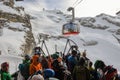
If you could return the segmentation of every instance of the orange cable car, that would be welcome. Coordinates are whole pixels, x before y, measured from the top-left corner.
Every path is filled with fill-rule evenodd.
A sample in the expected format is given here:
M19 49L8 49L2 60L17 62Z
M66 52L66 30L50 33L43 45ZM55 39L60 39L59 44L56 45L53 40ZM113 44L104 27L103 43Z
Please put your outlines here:
M76 35L80 33L80 31L79 24L78 24L74 22L70 22L65 24L64 23L62 30L62 34L65 35Z

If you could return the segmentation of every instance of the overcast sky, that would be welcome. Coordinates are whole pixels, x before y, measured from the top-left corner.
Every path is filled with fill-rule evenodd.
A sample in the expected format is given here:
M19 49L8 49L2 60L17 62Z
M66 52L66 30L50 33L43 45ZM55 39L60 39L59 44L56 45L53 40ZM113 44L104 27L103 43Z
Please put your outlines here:
M113 15L114 16L116 12L118 12L120 9L120 0L83 0L79 5L76 5L78 6L74 5L75 3L76 2L76 4L77 4L81 1L80 0L24 0L25 5L30 9L35 10L41 10L42 8L51 9L59 9L67 12L66 9L70 6L71 6L77 6L75 7L75 13L76 15L74 16L79 17L93 17L100 14L101 13L105 13L111 15ZM16 2L21 4L20 5L24 4L22 3L24 2ZM78 1L79 2L77 2L75 1Z

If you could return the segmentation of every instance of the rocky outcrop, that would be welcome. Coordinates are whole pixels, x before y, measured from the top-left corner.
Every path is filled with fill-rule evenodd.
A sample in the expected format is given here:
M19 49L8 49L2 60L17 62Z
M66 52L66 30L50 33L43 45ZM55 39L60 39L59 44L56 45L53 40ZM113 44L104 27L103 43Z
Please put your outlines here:
M28 54L32 53L32 51L35 45L35 41L32 31L32 27L30 21L30 17L31 16L27 15L25 17L25 25L23 25L27 27L31 30L27 31L26 30L25 42L26 43L22 45L24 45L23 49L24 53L30 53Z
M1 18L0 19L0 36L4 35L3 34L3 27L5 27L7 22L10 22L8 20Z
M31 53L33 49L35 42L32 31L32 27L30 21L30 16L27 14L22 15L21 16L20 11L23 11L24 13L24 8L22 7L14 7L14 0L3 0L3 4L5 4L5 5L10 7L17 12L19 13L17 14L13 13L9 13L6 11L7 12L0 10L0 25L1 29L6 27L7 28L14 31L25 32L25 37L24 35L25 42L23 42L23 45L22 43L20 48L23 52L24 53ZM28 29L26 30L18 29L18 27L13 27L9 25L10 22L14 23L18 23L16 22L21 23L22 23L23 28ZM1 3L2 0L0 0Z
M14 9L16 9L19 13L21 10L24 11L24 7L20 6L21 7L14 7Z
M103 20L109 21L108 22L120 27L120 22L114 21L107 18L103 18Z
M119 11L115 14L118 16L120 16L120 11Z
M93 18L89 18L91 17L87 18L84 18L79 20L80 24L85 27L88 27L94 29L99 29L104 30L110 27L107 27L109 26L98 24L93 24L97 21Z
M29 54L33 52L32 51L34 47L35 43L35 38L34 40L33 33L31 31L27 31L26 34L25 38L24 36L25 40L25 43L22 44L21 49L25 54Z
M26 18L25 17L21 17L20 15L9 13L0 11L0 18L3 18L13 22L18 22L25 23L26 22Z
M120 35L120 30L119 28L116 32L116 35Z
M9 20L2 18L0 18L0 28L2 28L7 24L5 23L9 22Z
M116 17L112 16L102 13L102 14L95 16L97 17L101 17L101 18L109 23L110 23L119 27L120 27L120 22L116 19L119 19L119 17Z
M3 4L7 6L9 6L13 8L14 6L14 0L3 0Z
M120 45L120 38L113 34L112 34L119 43Z

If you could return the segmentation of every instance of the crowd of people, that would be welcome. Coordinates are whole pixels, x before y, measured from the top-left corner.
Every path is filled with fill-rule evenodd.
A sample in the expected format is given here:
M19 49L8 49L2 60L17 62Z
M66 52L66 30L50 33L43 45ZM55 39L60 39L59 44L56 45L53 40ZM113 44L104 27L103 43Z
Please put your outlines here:
M61 57L61 53L57 52L55 54L46 56L42 54L39 50L35 50L34 55L30 56L27 53L24 57L24 58L23 62L18 66L19 71L18 71L11 75L9 72L9 64L8 62L4 62L1 64L1 68L0 72L1 76L1 80L120 80L117 72L117 68L116 70L113 66L107 65L101 60L96 60L96 61L93 68L93 63L90 59L86 57L86 49L84 52L80 53L77 52L79 51L74 50L70 51L72 52L66 55L62 55Z

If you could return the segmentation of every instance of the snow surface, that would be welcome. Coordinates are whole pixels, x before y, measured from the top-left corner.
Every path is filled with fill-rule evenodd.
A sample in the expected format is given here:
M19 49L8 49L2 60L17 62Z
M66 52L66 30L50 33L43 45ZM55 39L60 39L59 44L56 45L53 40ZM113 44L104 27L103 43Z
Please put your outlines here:
M0 11L4 12L13 13L11 14L16 14L20 15L18 11L15 10L8 6L5 6L1 1L0 3Z
M116 39L112 36L113 33L107 31L109 30L105 29L107 30L94 29L86 27L83 27L81 24L80 29L80 33L79 35L68 37L73 40L78 44L79 48L79 49L82 53L86 48L87 52L87 55L90 60L94 62L99 59L104 61L107 65L112 65L120 71L120 63L119 65L120 57L120 45ZM35 19L31 19L32 29L36 42L37 44L38 42L38 34L40 33L47 34L53 36L57 36L61 35L62 25L66 23L67 21L67 20L63 14L57 14L56 12L52 11L53 12L48 11L32 10L34 11L30 10L29 12L29 10L25 13L28 13ZM23 40L24 33L22 32L17 32L11 31L5 28L3 31L4 35L2 36L0 36L0 50L4 50L3 51L2 53L6 53L1 55L0 56L0 63L2 63L4 61L9 61L12 66L12 68L10 65L10 72L12 73L15 71L17 71L17 66L21 61L22 60L21 57L17 56L13 56L20 53L18 46L19 46L23 43L21 43L24 39ZM54 53L55 51L55 45L57 45L58 51L63 51L63 50L65 46L66 41L64 40L50 39L52 40L47 40L46 43L47 46L50 54ZM118 29L119 27L109 23L105 21L104 23L100 18L96 18L97 22L95 23L93 23L97 25L98 23L102 25L105 24L103 25L107 24L109 27L108 29ZM87 44L85 43L90 42L92 41L96 41L97 43L97 45L85 46L82 44ZM11 51L9 55L8 48L12 48L13 52L12 53ZM11 46L11 44L14 44L14 47ZM120 22L120 19L118 19L116 20ZM14 53L16 54L13 54L15 49L15 51L18 51ZM7 42L9 43L4 43ZM39 43L38 45L40 45Z

